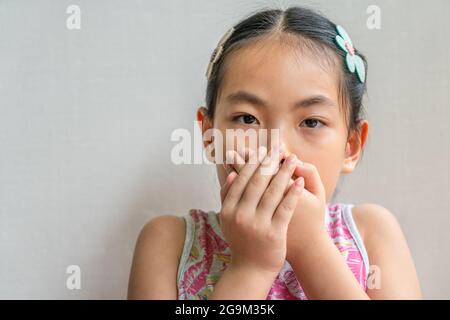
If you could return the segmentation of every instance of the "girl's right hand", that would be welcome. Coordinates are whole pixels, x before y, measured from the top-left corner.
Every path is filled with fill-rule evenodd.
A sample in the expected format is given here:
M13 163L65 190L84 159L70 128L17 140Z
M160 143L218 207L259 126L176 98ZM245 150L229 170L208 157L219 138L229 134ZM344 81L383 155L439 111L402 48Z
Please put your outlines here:
M243 270L253 270L277 275L286 258L287 251L286 246L288 226L297 204L298 198L304 186L303 178L296 179L287 192L284 192L287 187L295 169L297 160L295 155L289 156L279 169L279 148L272 149L270 153L266 155L266 149L261 146L259 154L249 149L249 160L242 168L239 173L233 172L227 177L227 182L221 193L223 201L219 217L223 234L229 244L231 252L231 262L229 268ZM239 155L234 151L228 151L227 156L231 155L235 161ZM267 171L273 173L268 175Z

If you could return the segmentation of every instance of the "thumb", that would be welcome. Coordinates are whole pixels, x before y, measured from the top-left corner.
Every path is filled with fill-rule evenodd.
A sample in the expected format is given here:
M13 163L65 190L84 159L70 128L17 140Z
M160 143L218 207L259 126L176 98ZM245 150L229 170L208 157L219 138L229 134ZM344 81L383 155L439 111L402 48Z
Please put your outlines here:
M304 177L305 184L304 188L316 196L320 199L324 200L326 196L325 195L325 190L321 179L319 173L317 169L313 164L299 161L295 170L294 171L294 176L299 177Z

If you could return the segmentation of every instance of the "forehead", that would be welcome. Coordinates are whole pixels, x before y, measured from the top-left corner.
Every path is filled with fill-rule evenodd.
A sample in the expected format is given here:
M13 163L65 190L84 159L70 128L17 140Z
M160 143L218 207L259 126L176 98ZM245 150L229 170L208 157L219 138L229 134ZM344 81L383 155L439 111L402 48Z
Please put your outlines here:
M224 69L224 77L222 81L219 99L229 93L244 89L254 93L268 101L288 104L301 97L316 94L325 95L339 106L339 75L335 61L325 58L326 52L319 53L304 46L283 42L278 39L265 39L247 45L232 52L225 61Z

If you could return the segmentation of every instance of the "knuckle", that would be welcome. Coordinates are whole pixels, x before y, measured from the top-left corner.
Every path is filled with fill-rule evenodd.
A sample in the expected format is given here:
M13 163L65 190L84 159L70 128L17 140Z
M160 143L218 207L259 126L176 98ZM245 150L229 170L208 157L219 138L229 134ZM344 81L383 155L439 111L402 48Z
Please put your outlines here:
M274 184L268 187L265 192L266 196L266 197L271 198L275 196L277 192L275 186L276 188L276 183L274 183Z
M230 212L229 211L228 207L224 206L224 208L223 206L220 212L220 216L223 218L227 219L229 215Z
M253 188L258 186L259 185L261 181L260 177L256 176L252 177L249 181L249 186Z
M279 241L282 237L282 235L280 231L273 228L272 228L267 232L266 236L268 240L268 241L273 242Z
M261 199L258 205L258 210L265 212L270 206L270 202L269 202L267 197L265 194Z
M257 221L253 221L253 222L249 224L249 229L253 234L257 234L259 233L261 228L260 227L259 223Z
M234 182L235 183L233 183L235 187L231 189L234 195L239 191L236 191L242 189L245 185L245 180L240 176L238 176Z
M244 175L243 174L239 174L235 179L234 184L239 186L243 184L245 181Z
M249 172L244 170L239 173L239 178L241 179L239 179L241 184L245 185L250 178Z
M234 218L234 223L238 226L243 227L247 225L247 215L242 209L238 209L235 213Z
M295 209L294 205L290 202L284 202L280 204L280 208L282 211L289 212Z

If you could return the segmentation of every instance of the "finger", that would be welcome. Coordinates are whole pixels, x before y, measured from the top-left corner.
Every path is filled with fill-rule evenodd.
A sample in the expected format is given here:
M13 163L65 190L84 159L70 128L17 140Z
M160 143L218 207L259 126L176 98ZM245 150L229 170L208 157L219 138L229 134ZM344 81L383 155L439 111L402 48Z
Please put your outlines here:
M293 156L297 157L297 155L293 153L288 152L285 148L284 143L282 143L282 145L283 149L280 149L280 158L281 156L280 168L290 155L295 155ZM292 176L289 182L284 191L283 196L287 193L290 187L294 182L294 180L296 177L293 173ZM298 162L302 162L297 158L296 161Z
M226 164L223 164L225 170L227 175L231 172L234 171L238 173L240 172L245 165L245 161L239 153L240 152L235 152L234 154L233 152L233 157L229 156L226 160Z
M227 177L231 172L233 172L240 173L235 169L234 165L230 164L223 164L223 166Z
M237 176L229 189L227 194L224 200L223 205L226 211L235 208L241 198L243 191L244 191L249 180L259 165L257 158L256 152L250 151L250 161L245 165L241 171ZM227 152L227 156L234 157L236 153L233 149ZM233 154L228 156L228 153Z
M272 178L274 174L264 174L264 169L270 172L270 168L274 168L278 169L279 149L276 145L263 160L259 168L255 171L253 175L250 179L246 188L242 196L242 201L244 206L249 209L256 209L260 200ZM262 168L263 165L268 167Z
M304 183L305 181L303 177L298 177L294 182L287 193L278 206L272 218L272 226L278 230L286 232L290 221L292 217L298 202L298 199L302 192L304 188Z
M267 154L267 149L265 146L261 146L255 151L251 149L246 149L243 151L236 150L238 160L233 162L233 165L237 164L241 167L243 167L242 163L243 164L247 163L249 160L249 156L248 154L250 151L259 153L258 154L259 163L260 161L261 163Z
M245 165L249 158L249 150L240 148L242 149L239 149L235 150L235 153L236 159L235 163L241 165Z
M239 160L235 163L232 165L234 170L238 172L238 173L241 171L245 164L245 161L238 153L238 156ZM260 146L258 150L258 156L259 162L262 162L267 153L267 148L263 146ZM240 164L243 163L244 163L244 164ZM248 159L248 156L247 157Z
M245 161L239 153L236 154L237 160L238 161L234 161L236 162L232 164L234 170L239 173L245 165L246 162Z
M234 169L238 172L240 172L244 166L247 161L248 163L249 158L248 153L250 149L245 149L245 151L243 152L239 152L238 150L237 154L238 160L236 161L232 165ZM258 156L259 162L262 162L264 158L267 154L267 148L264 146L260 146L257 151L258 152Z
M222 204L224 200L232 183L237 175L238 174L234 171L231 171L228 175L224 184L221 189L220 193L221 197L221 202Z
M244 147L240 148L239 149L239 145L236 150L235 150L239 156L241 162L238 164L245 164L249 159L249 151L250 149Z
M229 158L227 162L230 162L230 164L223 164L227 175L231 173L231 172L235 172L239 173L243 168L245 165L245 158L244 160L239 152L236 152L232 154L234 155L227 158ZM267 153L267 148L263 146L261 146L258 150L258 156L259 162L262 162ZM248 160L248 151L247 150L245 156ZM222 198L222 202L223 204L223 200ZM280 151L281 153L281 148ZM233 178L234 179L235 175Z
M305 188L310 192L321 199L325 199L325 190L319 173L317 169L313 164L299 161L297 166L294 172L294 176L299 177L303 177L305 181Z
M233 171L233 168L228 164L227 163L223 163L222 165L224 169L227 176Z
M258 212L266 214L263 218L270 222L275 211L277 207L287 192L286 190L290 181L293 182L291 178L296 167L297 161L297 157L293 154L291 154L282 165L278 173L274 176L264 193L258 206Z
M278 172L278 170L280 166L281 157L280 150L280 146L278 145L274 145L276 146L273 146L268 157L267 155L262 161L259 170L262 175L267 175L271 177Z

